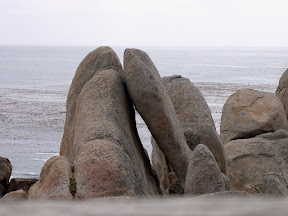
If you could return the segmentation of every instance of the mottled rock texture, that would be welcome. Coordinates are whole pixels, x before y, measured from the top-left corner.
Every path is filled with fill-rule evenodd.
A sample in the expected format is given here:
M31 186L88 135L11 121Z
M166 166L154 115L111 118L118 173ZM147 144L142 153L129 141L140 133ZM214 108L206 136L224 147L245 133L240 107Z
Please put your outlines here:
M72 146L74 138L74 132L73 130L75 113L77 101L80 93L85 84L93 77L96 72L105 69L113 69L118 71L122 71L122 67L118 57L114 51L109 47L99 47L93 51L88 54L81 62L77 69L76 73L71 84L67 98L66 107L66 117L63 136L60 151L60 155L64 156L68 158L71 164L75 158L71 154L70 150L72 150L71 146Z
M267 174L266 174L264 178L264 191L266 195L269 195L274 197L283 196L288 196L287 182L286 181L284 177L276 173L271 172Z
M124 55L124 64L125 82L132 101L135 107L147 125L158 145L177 175L183 187L184 186L186 173L190 159L191 151L188 146L178 118L169 96L165 89L158 71L149 56L143 51L136 49L126 49Z
M6 194L0 201L16 201L27 200L27 192L22 189L16 191L14 191Z
M135 120L135 112L126 91L125 84L120 73L112 69L98 71L89 82L85 85L80 94L77 104L75 117L73 150L71 152L77 160L74 161L75 171L75 179L77 183L77 189L76 198L82 199L91 198L102 196L110 196L123 195L127 196L142 195L146 196L159 194L156 183L156 179L153 176L149 160L145 153L137 132ZM97 182L98 186L94 186Z
M163 77L162 80L166 90L174 106L177 116L180 121L182 130L183 130L188 146L192 151L199 144L204 144L211 150L221 170L225 175L226 171L226 160L223 146L218 135L212 118L210 109L207 104L202 94L195 85L186 78L184 78L179 75L175 75L170 77ZM168 177L168 173L171 171L164 155L153 138L152 139L152 144L153 148L152 155L152 160L153 166L157 173L161 186L162 191L164 191L176 182L172 182Z
M60 156L56 156L49 159L44 165L41 171L40 176L40 180L31 187L28 192L28 199L42 199L46 200L49 199L66 200L70 200L74 198L70 192L70 180L72 177L71 167L66 157Z
M201 144L197 145L192 154L192 159L189 165L185 181L185 194L189 194L198 195L219 192L225 190L225 181L222 176L220 169L213 155L207 146Z
M279 82L277 89L275 93L277 96L281 101L284 106L285 111L286 115L287 118L288 116L288 68L283 74L280 79Z
M224 146L226 154L228 166L228 173L230 178L232 190L246 191L246 192L255 194L264 193L268 190L265 187L265 177L268 173L272 172L282 176L287 183L288 167L288 132L282 129L272 133L268 133L256 136L255 138L245 139L240 139L231 141Z
M251 89L242 89L237 91L229 97L223 107L222 115L221 119L220 136L222 141L224 145L230 141L238 139L242 139L254 137L260 134L269 132L273 132L279 129L283 129L288 130L288 124L284 108L280 100L276 96L275 94Z

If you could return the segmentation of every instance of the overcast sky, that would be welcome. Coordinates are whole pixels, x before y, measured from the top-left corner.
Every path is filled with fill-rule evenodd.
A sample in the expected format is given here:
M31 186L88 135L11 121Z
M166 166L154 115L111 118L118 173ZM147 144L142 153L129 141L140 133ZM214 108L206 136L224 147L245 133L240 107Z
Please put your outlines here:
M288 0L0 0L0 44L5 45L17 44L26 45L117 45L130 46L134 45L145 46L283 46L288 47Z

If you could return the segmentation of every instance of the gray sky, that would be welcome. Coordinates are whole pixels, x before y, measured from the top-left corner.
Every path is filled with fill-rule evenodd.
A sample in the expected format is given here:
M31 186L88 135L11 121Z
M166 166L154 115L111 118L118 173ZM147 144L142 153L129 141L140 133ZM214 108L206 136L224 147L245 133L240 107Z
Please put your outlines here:
M0 0L0 44L58 45L117 45L130 46L134 45L145 46L270 46L288 46L288 0Z

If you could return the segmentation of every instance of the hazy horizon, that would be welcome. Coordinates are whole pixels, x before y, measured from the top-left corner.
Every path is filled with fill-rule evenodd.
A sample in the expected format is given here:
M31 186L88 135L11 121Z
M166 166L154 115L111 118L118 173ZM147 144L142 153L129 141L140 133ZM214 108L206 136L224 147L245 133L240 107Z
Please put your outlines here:
M34 0L10 0L0 0L0 26L1 30L0 45L73 46L91 46L102 45L131 47L136 46L148 46L152 47L167 46L176 47L197 46L258 47L288 47L288 15L287 11L288 1L284 0L197 0L160 0L156 1L148 0L144 1L138 0Z

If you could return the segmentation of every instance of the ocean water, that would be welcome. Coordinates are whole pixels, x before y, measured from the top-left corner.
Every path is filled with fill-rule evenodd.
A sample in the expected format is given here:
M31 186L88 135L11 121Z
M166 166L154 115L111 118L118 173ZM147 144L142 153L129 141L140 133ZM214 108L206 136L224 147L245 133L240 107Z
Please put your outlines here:
M26 46L0 46L0 156L9 158L13 166L12 177L39 177L42 166L50 157L58 155L64 126L66 97L73 77L80 62L89 52L96 48L96 46L50 47ZM228 96L241 88L252 88L271 92L275 91L282 74L288 66L288 48L206 47L137 47L148 53L158 69L161 76L179 74L190 79L200 90L204 96L211 110L218 133L219 129L222 107ZM145 124L139 115L137 115L137 127L144 147L151 153L150 134ZM125 47L113 47L122 62Z

